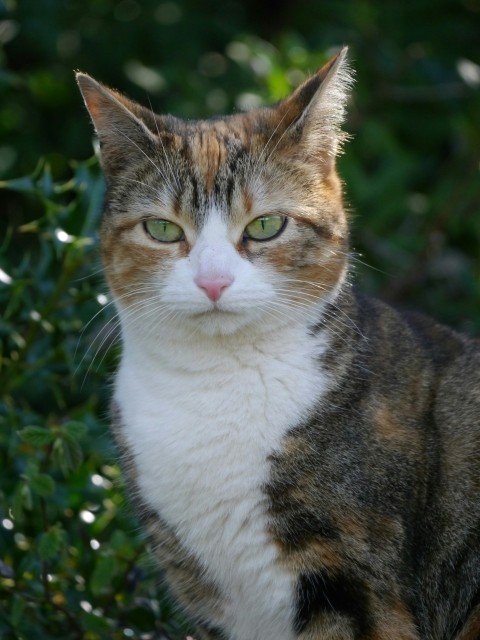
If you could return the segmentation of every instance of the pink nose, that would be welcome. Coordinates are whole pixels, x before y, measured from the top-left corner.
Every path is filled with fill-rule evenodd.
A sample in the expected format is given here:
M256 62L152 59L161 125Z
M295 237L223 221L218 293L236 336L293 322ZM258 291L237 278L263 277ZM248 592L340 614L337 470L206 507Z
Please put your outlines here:
M214 302L218 301L225 289L229 287L233 283L233 278L229 276L220 276L211 278L199 276L200 277L195 278L195 282L199 288L203 289L210 300Z

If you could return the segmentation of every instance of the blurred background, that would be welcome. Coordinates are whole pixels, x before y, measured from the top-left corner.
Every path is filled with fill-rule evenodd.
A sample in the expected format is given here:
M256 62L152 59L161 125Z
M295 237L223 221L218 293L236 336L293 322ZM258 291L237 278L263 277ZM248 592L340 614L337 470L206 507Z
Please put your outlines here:
M201 117L253 107L280 99L346 43L357 77L345 128L353 136L339 162L352 219L356 280L363 289L403 307L420 309L461 330L480 337L480 0L418 0L410 4L364 0L295 1L177 0L0 0L0 453L0 638L70 638L74 639L183 637L187 627L172 611L151 568L135 518L125 506L122 485L108 430L108 380L118 356L117 328L98 260L98 223L104 185L93 152L92 128L74 82L73 69L81 69L159 112L172 112L183 117Z

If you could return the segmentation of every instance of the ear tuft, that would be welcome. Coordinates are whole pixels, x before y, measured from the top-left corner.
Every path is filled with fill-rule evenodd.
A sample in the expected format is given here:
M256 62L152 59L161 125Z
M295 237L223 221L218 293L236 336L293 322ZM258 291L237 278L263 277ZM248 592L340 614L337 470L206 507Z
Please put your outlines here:
M326 143L328 139L337 138L337 147L347 136L339 130L346 117L346 108L353 84L353 73L347 58L348 47L343 47L339 54L329 62L327 72L316 97L314 109L318 111L319 121L316 126L314 121L309 124ZM321 128L317 125L321 123Z
M76 72L75 77L87 108L89 112L96 130L97 130L97 123L101 129L101 121L104 114L104 109L101 107L109 103L108 95L106 89L99 83L87 74L80 72Z
M347 103L353 82L353 75L347 59L348 48L344 47L338 54L331 59L317 72L296 89L293 94L279 105L279 116L284 118L290 131L286 138L297 140L303 150L310 155L319 156L331 164L339 151L341 144L348 136L340 130L344 121Z

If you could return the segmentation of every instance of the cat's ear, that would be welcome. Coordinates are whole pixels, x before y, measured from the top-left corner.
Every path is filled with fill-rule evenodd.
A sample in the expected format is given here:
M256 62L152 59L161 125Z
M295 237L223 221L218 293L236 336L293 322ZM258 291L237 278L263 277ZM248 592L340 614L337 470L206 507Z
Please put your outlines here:
M346 105L353 81L352 74L347 58L347 47L344 47L336 56L331 59L314 75L309 78L301 85L286 99L279 104L277 118L283 119L283 126L279 127L284 130L283 136L287 144L300 145L302 151L313 157L319 157L327 169L332 166L344 140L348 137L341 129L345 117Z
M88 75L77 71L76 79L95 128L100 143L102 166L107 180L113 177L123 168L135 161L153 155L156 137L151 128L155 118L151 112L117 92L98 82Z

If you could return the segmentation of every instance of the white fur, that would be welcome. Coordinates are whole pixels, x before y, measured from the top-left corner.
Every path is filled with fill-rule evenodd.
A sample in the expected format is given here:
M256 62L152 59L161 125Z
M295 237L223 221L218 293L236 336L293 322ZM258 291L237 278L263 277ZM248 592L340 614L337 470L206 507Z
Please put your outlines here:
M267 531L266 497L262 490L269 473L268 455L279 450L286 431L304 418L330 383L316 360L326 347L325 339L311 336L303 313L270 317L260 303L261 297L275 300L275 289L269 278L237 254L217 218L217 236L208 224L188 258L176 266L160 295L162 302L182 311L183 316L161 322L153 334L150 325L142 327L141 313L136 318L121 308L124 344L122 361L116 381L115 399L120 405L126 438L136 459L141 497L174 529L185 548L194 555L223 596L221 620L214 621L228 631L232 640L293 640L294 634L292 624L295 599L293 576L279 564L277 550ZM213 266L207 262L216 251L235 280L216 307L192 282L198 269ZM195 317L205 325L200 333L191 333ZM205 327L211 320L218 329L210 333ZM185 316L190 299L192 317ZM238 318L230 328L230 314ZM217 248L205 254L208 245Z

